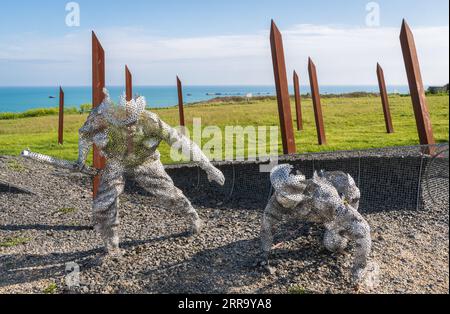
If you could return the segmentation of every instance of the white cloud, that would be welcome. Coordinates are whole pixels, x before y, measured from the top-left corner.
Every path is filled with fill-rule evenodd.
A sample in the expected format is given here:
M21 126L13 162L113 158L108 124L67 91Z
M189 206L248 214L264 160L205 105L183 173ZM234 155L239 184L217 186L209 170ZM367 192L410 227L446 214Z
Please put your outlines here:
M273 84L273 78L268 30L253 34L242 35L181 38L162 38L138 28L116 28L101 30L97 33L107 53L108 82L115 85L123 83L123 64L129 64L134 74L136 84L173 84L175 74L180 74L187 84ZM407 84L399 39L399 28L362 28L334 25L297 25L282 31L289 74L295 67L302 76L302 84L307 84L307 59L310 55L317 65L320 83L328 85L353 85L376 84L375 65L379 61L384 68L388 84ZM42 37L32 33L0 40L0 73L9 73L8 77L0 76L0 84L18 85L23 84L37 85L42 84L88 85L90 81L90 31L76 31L61 38ZM425 84L446 84L449 79L449 26L437 27L413 27Z
M320 81L325 84L376 84L375 67L376 63L380 62L384 68L388 83L401 85L407 82L399 38L399 28L352 28L325 26L299 25L285 32L286 52L287 57L293 67L299 68L306 74L306 65L304 61L309 55L313 58L318 68ZM413 29L421 64L424 81L428 84L442 84L448 82L449 72L449 27L430 27Z

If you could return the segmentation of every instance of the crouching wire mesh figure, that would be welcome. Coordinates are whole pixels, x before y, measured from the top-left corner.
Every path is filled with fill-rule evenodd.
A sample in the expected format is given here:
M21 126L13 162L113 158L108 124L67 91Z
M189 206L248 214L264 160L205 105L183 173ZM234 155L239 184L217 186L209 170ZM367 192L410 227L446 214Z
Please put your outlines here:
M221 185L225 182L224 176L218 169L214 167L196 144L161 120L157 115L145 110L146 104L145 98L141 97L127 102L123 95L118 105L114 104L105 89L105 99L101 105L94 109L79 132L79 158L77 164L79 169L83 169L88 154L93 144L100 150L100 154L106 158L106 167L101 172L101 180L98 193L93 203L93 220L95 228L101 235L108 253L113 255L119 253L119 237L118 233L119 217L118 211L119 197L123 192L125 183L124 178L125 173L132 175L140 186L162 200L167 206L181 212L191 220L193 233L199 233L202 228L202 221L190 202L174 184L172 180L165 171L160 159L160 155L157 148L163 140L173 147L177 147L198 164L207 173L209 181L214 181Z
M271 172L271 181L275 192L265 210L262 224L261 235L264 263L269 269L269 257L273 242L273 234L277 226L285 216L295 216L305 221L323 224L326 229L323 242L328 251L342 253L347 246L349 240L353 240L355 244L355 254L352 272L352 278L355 284L360 285L364 284L372 288L377 285L378 266L374 263L368 263L372 243L369 225L358 211L360 198L360 191L352 177L342 172L325 172L315 173L313 179L307 181L305 175L291 175L293 167L289 165L280 165Z

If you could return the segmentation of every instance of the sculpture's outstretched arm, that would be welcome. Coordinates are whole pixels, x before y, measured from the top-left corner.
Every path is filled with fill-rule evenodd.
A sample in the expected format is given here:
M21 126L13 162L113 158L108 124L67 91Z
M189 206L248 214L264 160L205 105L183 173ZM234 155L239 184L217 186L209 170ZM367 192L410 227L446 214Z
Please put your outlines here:
M155 135L167 143L172 147L177 149L182 152L185 157L189 158L196 163L206 172L210 181L214 181L221 185L225 184L225 178L222 172L211 164L210 160L204 154L198 145L193 142L187 137L177 130L173 128L163 121L155 114L150 112L146 112L145 122L151 133L150 136Z
M263 263L269 266L269 258L270 252L272 248L273 242L273 235L276 228L282 220L284 216L288 214L288 209L283 208L278 202L276 196L273 196L269 202L264 212L262 221L261 230L261 242L263 254Z

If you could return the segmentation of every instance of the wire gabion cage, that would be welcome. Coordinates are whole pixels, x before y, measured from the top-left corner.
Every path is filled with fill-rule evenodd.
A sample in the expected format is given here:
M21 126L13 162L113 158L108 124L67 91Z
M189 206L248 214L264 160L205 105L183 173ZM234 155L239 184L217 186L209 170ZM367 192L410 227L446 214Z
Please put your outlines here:
M393 147L354 151L344 151L284 156L279 157L278 164L284 163L291 164L295 171L299 171L308 178L312 177L314 171L342 171L351 175L361 190L361 212L373 212L389 210L425 210L438 207L444 208L448 206L449 181L448 168L448 143L431 147L426 146ZM225 186L220 188L210 184L201 170L195 173L194 169L184 166L172 166L168 167L169 174L173 177L177 185L186 192L188 196L193 197L196 204L202 205L263 210L272 193L269 174L260 172L260 166L263 162L241 161L217 163L217 167L223 171L227 180ZM427 151L432 151L433 155L426 154Z

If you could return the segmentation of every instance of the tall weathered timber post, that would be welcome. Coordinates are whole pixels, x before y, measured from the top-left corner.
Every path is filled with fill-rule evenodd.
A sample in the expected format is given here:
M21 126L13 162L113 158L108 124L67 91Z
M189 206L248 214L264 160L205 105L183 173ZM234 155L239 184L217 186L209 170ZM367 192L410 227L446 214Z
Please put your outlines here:
M430 117L419 63L414 37L412 32L405 19L403 20L400 37L404 61L407 74L410 92L417 126L420 143L422 145L434 145L435 141ZM427 149L425 153L432 154L434 150L432 147L431 149Z
M185 120L184 109L183 90L182 83L179 77L177 75L177 82L178 100L179 112L180 126L185 127Z
M58 135L58 141L59 145L63 145L64 139L63 140L64 130L64 109L65 95L63 90L62 87L60 87L59 92L59 116Z
M385 81L384 72L382 68L378 62L377 67L377 75L382 103L387 133L390 134L394 133L394 131L391 114L388 95Z
M326 145L327 143L323 119L323 115L322 111L321 100L318 82L317 76L317 72L316 67L311 58L309 58L309 63L308 67L312 96L314 110L316 125L317 132L319 145Z
M133 90L132 79L132 75L128 67L129 66L125 66L125 71L126 89L126 99L127 101L131 101L133 97Z
M301 102L300 85L299 77L296 71L294 71L293 78L294 87L295 101L296 108L297 122L297 127L298 131L304 130L303 129L303 125L302 110Z
M125 66L125 72L126 92L126 101L131 101L133 98L133 86L132 75L128 67L129 66ZM128 130L127 141L127 148L129 153L133 152L134 147L133 143L132 132Z
M296 148L293 128L289 93L283 44L281 34L273 20L272 19L270 38L272 54L274 72L278 106L282 139L283 145L283 150L284 154L296 154Z
M93 108L95 108L101 104L104 99L105 77L105 54L104 50L99 41L95 33L92 31L92 91L93 93L92 98ZM105 158L101 156L98 148L94 144L94 167L97 169L104 169L106 162ZM97 194L101 178L98 174L94 179L93 194L95 199Z

